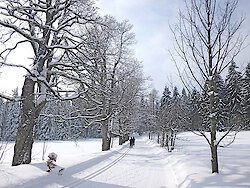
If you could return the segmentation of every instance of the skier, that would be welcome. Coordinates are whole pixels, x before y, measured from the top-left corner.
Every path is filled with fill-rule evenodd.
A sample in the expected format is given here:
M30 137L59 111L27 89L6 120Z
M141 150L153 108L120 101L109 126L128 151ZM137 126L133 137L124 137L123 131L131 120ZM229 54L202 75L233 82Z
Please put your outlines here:
M135 138L133 136L132 141L133 147L135 144Z
M130 147L133 147L133 138L131 137L129 141L130 141Z
M56 162L57 156L57 154L56 154L52 152L53 153L51 153L48 155L49 159L48 158L46 165L47 163L48 170L45 172L51 172L52 168L55 168L57 165L53 162ZM62 173L64 169L65 168L60 168L60 170L58 172L59 175L62 175Z

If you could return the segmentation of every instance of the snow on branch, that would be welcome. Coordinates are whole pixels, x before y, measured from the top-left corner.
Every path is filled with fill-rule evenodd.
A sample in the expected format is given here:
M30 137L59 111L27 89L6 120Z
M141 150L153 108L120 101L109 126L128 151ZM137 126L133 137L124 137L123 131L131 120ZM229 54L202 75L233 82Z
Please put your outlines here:
M26 33L20 28L14 25L9 23L8 21L4 21L0 20L0 25L1 25L7 28L12 29L18 33L20 34L27 39L28 39L32 41L35 41L39 43L43 42L40 40L42 39L39 39L30 35Z
M21 98L20 97L16 97L15 95L15 97L11 96L3 95L5 94L0 93L0 98L3 98L10 101L17 102L21 101Z
M10 52L17 48L18 45L26 42L30 42L27 40L23 40L18 42L15 44L16 45L11 48L7 48L0 53L0 57L1 56L6 52L8 52L9 55L10 53ZM7 38L7 40L8 40L8 39Z
M2 65L12 67L22 68L26 70L28 73L32 75L32 74L29 68L25 67L24 65L12 64L1 62L0 63L0 67Z

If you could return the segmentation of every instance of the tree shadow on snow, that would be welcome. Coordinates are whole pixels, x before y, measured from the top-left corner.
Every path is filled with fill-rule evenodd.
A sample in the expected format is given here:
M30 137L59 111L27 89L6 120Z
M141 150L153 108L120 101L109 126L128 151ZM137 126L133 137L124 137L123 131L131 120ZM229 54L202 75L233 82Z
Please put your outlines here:
M185 178L185 179L180 185L184 184L188 184L187 188L188 187L196 188L207 187L212 188L214 187L219 188L217 187L224 188L249 188L250 186L250 178L249 180L250 174L250 169L249 165L244 163L244 159L242 162L239 158L237 161L232 162L231 160L226 166L222 167L219 174L208 174L208 176L201 180L201 179L196 181L190 176Z
M109 169L121 160L125 156L128 151L127 146L123 146L122 148L117 151L111 151L105 154L91 159L75 165L65 169L62 176L58 175L55 170L50 173L46 172L46 163L40 163L30 164L40 169L44 172L44 175L35 179L33 179L18 186L20 188L31 188L38 187L36 188L47 187L65 187L72 188L70 187L78 188L76 187L99 188L130 188L127 186L123 186L106 183L96 182L91 179L101 174ZM85 170L94 166L100 163L116 154L119 154L119 157L105 165L89 173L81 179L73 177L76 174L81 174ZM12 188L16 187L17 185L13 185ZM120 151L124 149L124 151Z
M199 188L203 187L216 188L220 187L221 188L249 188L250 186L250 184L249 175L243 175L240 177L239 177L236 179L232 177L232 174L227 174L229 175L223 174L219 174L217 175L213 175L202 180L198 182L192 179L188 179L190 178L188 177L180 184L180 188L183 184L187 185L185 184L189 185L185 187Z

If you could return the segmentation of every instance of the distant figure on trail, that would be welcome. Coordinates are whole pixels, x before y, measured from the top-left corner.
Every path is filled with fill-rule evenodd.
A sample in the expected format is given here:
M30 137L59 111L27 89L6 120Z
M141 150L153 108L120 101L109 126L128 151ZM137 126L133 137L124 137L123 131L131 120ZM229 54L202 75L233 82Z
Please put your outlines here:
M133 145L133 143L132 136L129 141L130 143L130 147L134 146Z
M132 137L130 139L130 147L133 147L135 143L135 139L136 138Z
M51 153L48 155L49 159L48 159L46 164L48 168L49 169L45 172L51 172L51 170L57 166L54 162L56 162L57 156L57 154L56 154L52 152L53 153ZM62 173L64 169L65 168L60 168L59 172L58 170L58 175L62 175Z

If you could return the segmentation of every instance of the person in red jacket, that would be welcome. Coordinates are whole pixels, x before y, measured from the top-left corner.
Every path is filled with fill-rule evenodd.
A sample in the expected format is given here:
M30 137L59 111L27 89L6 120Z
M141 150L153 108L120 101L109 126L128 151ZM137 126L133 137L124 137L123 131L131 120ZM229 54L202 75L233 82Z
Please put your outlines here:
M53 162L56 162L57 156L57 154L53 153L51 153L48 155L49 159L47 161L47 165L48 169L47 172L50 172L52 168L55 168L56 164Z
M47 172L49 172L53 169L51 168L55 168L57 165L53 162L56 162L57 156L57 154L56 154L52 152L53 153L51 153L48 155L49 159L48 159L46 164L47 164L48 169ZM58 171L58 175L62 175L64 170L64 168L59 167L60 169Z

